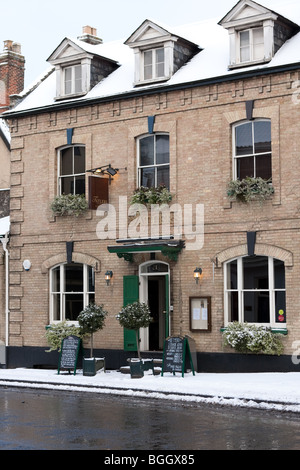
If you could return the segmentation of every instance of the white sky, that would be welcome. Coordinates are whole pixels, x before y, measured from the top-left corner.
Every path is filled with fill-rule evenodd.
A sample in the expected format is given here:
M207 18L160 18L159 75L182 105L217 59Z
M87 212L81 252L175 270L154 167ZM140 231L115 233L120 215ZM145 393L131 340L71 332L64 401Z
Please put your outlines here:
M16 0L12 1L0 0L1 16L6 20L1 22L0 35L0 53L3 49L3 41L9 39L21 44L23 54L26 60L25 86L28 85L47 69L49 65L46 60L63 39L67 37L76 38L82 34L82 26L89 25L96 28L98 35L105 42L128 38L143 21L148 18L156 20L170 26L176 26L212 18L218 21L236 4L238 0L79 0ZM263 5L276 11L276 4L282 3L282 0L260 0Z

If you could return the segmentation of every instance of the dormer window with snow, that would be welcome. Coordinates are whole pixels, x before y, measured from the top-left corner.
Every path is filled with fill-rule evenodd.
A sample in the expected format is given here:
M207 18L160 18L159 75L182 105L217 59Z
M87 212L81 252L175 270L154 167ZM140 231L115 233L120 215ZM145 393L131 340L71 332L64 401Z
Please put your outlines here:
M195 44L170 32L149 20L146 20L127 40L125 44L132 48L135 54L135 68L134 85L142 85L165 81L171 78L173 74L197 53L200 51L199 47Z
M228 30L230 47L230 59L229 68L233 69L239 67L264 63L271 61L276 53L286 41L299 31L299 26L293 23L277 13L262 6L251 0L242 0L218 23Z
M74 40L65 38L48 59L48 62L55 66L56 76L56 94L55 99L58 100L83 96L89 92L93 87L115 70L119 65L115 61L101 55L101 48L102 40L96 36L96 30L88 26L83 28L83 35Z

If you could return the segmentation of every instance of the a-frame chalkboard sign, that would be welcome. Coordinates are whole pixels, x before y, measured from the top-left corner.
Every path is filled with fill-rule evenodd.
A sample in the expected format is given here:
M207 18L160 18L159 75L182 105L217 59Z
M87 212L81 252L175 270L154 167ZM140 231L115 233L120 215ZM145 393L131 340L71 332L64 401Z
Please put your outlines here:
M60 358L59 356L58 375L61 369L66 369L70 372L74 369L74 375L76 375L77 364L80 350L81 346L81 340L78 336L71 335L62 340L61 347Z
M190 350L188 339L187 337L178 336L176 337L170 337L166 339L165 338L163 356L162 370L161 375L163 376L164 372L168 372L173 373L174 376L176 372L181 372L183 378L184 377L184 373L187 367L188 360L194 376L195 373L192 356Z

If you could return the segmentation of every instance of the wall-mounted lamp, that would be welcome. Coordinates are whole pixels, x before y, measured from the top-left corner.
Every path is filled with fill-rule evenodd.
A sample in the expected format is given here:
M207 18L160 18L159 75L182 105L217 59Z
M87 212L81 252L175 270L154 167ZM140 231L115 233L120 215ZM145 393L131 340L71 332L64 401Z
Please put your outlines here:
M111 164L110 164L89 170L86 171L89 172L90 172L96 175L107 174L110 176L114 176L119 170L117 167L116 169L111 166Z
M200 279L201 279L202 275L202 269L200 268L196 268L194 271L194 278L196 282L196 284L198 284Z
M111 271L107 271L105 274L105 279L107 286L109 286L113 275L113 272Z
M89 170L87 170L87 172L91 172L93 175L97 176L104 175L108 175L109 177L110 182L113 176L114 176L119 172L119 168L113 168L110 164L99 167ZM124 169L127 170L127 168Z

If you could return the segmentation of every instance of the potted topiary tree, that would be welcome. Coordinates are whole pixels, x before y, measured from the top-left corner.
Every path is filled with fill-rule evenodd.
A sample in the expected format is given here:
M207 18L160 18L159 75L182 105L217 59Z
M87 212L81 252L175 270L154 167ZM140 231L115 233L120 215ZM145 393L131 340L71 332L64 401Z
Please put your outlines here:
M83 363L83 375L90 375L94 376L99 369L104 368L105 370L105 358L95 358L93 354L93 334L103 328L105 324L105 319L108 314L108 312L104 309L103 305L90 304L79 314L78 318L78 322L81 328L84 335L90 335L91 346L90 351L90 358L84 358Z
M143 371L141 358L140 351L140 346L139 329L148 327L152 319L151 316L150 310L147 304L138 302L135 302L122 308L120 312L118 313L117 318L121 326L127 329L135 331L136 336L138 359L131 360L131 377L139 378L143 376Z

